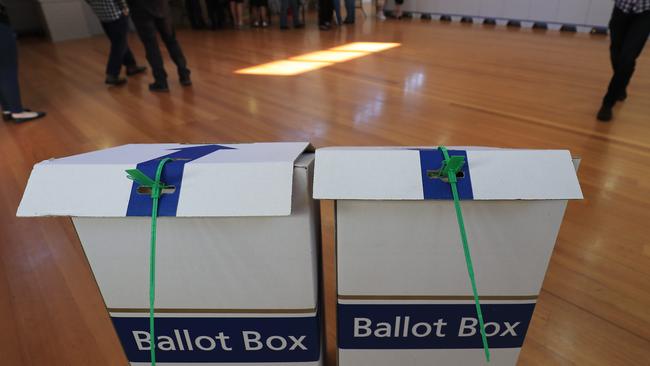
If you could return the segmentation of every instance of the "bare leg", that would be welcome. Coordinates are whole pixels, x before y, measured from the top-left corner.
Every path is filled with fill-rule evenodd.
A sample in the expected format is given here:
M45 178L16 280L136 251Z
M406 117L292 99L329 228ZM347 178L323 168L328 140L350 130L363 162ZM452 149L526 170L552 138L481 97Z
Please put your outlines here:
M252 18L251 20L252 26L256 27L259 26L260 18L260 8L256 6L252 6L251 9L251 13Z
M268 22L267 9L267 8L263 6L264 7L260 7L261 14L261 18L262 22Z
M233 19L233 24L235 27L239 26L239 18L238 16L236 2L232 1L230 1L230 8Z
M238 24L240 27L244 25L243 22L243 3L236 3L237 7L237 11L238 15L239 24Z

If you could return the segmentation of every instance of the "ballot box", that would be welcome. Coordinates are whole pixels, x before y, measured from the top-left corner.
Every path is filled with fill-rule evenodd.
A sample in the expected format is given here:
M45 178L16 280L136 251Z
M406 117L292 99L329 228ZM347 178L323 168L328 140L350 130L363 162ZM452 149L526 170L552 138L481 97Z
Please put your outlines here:
M377 366L483 365L487 363L449 182L439 176L444 154L437 148L337 148L317 149L314 188L314 198L335 200L337 287L337 323L338 361L340 366L372 365ZM461 156L466 162L456 174L458 191L470 249L492 365L515 365L530 322L568 201L582 198L573 160L568 151L471 148L457 148L448 150L451 157Z
M126 170L136 168L153 179L159 162L164 158L172 159L163 168L161 180L165 185L158 207L155 284L155 328L156 360L159 365L321 365L321 325L319 307L319 207L311 198L314 155L308 143L258 143L217 145L134 144L38 163L33 167L17 216L70 216L72 220L115 329L130 365L149 365L152 340L149 329L151 194L127 177Z

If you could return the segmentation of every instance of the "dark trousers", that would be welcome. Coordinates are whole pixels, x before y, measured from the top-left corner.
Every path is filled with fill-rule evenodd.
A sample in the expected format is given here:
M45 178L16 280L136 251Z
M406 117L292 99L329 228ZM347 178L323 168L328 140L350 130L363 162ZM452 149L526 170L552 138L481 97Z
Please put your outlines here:
M346 15L346 20L350 22L354 22L355 20L355 13L356 7L355 0L345 0L344 3L345 3Z
M642 51L650 34L650 10L639 14L627 14L615 7L609 24L611 36L610 54L611 58L611 62L614 73L609 85L607 93L603 100L603 104L611 108L620 96L624 94L635 69L636 60Z
M205 26L201 6L199 0L185 0L186 9L191 25L193 29L203 29Z
M171 58L176 65L179 76L189 75L190 71L187 67L187 63L179 43L178 43L173 25L169 16L161 18L152 16L146 13L142 14L136 14L134 13L132 17L139 36L145 48L146 57L152 69L154 78L158 81L165 81L167 77L160 49L157 40L156 33L159 33L162 40L166 47Z
M227 2L224 0L207 0L206 4L209 15L210 20L212 29L223 28L226 24L227 13L226 4Z
M331 23L334 9L334 5L332 0L318 0L318 11L319 25L325 25Z
M111 22L102 22L102 26L111 43L109 57L105 74L118 77L120 73L122 65L129 67L136 66L136 61L128 45L128 34L129 28L128 21L128 17L123 16L119 19Z
M0 22L0 101L2 106L2 110L17 113L23 112L23 108L21 102L18 75L17 47L15 35L13 31L7 24Z

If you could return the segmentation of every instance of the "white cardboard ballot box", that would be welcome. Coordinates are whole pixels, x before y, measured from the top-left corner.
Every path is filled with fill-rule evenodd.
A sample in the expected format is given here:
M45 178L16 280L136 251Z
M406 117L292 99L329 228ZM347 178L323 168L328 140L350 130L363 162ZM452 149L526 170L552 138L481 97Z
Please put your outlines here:
M316 151L314 198L335 200L336 217L338 360L340 366L378 366L487 365L449 184L434 177L444 161L441 152L434 148L324 148ZM458 188L471 251L491 355L490 365L515 365L527 331L568 200L583 198L569 151L460 148L448 150L451 156L462 155L467 161L458 177Z
M259 143L227 145L135 144L35 164L17 216L71 216L120 341L131 365L148 365L150 360L149 307L149 267L151 198L126 177L126 169L138 168L153 178L156 167L163 156L173 158L165 167L161 181L174 187L160 198L157 249L156 312L157 363L161 365L296 365L313 366L321 364L321 324L319 314L319 248L320 232L318 204L311 199L314 154L307 143Z

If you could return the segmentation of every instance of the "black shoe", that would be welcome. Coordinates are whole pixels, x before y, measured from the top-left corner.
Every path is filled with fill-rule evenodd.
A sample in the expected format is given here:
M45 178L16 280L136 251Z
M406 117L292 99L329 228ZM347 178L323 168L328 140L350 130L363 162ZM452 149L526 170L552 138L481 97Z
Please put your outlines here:
M22 117L18 117L19 113L13 113L11 116L11 120L15 122L16 123L22 123L38 119L43 117L47 114L45 112L41 112L23 111L27 115Z
M289 27L285 25L281 25L280 28L280 30L288 30L289 28Z
M326 24L322 24L318 26L321 31L326 31L331 29L331 26Z
M179 77L180 83L183 86L191 86L192 84L192 82L189 74L184 74L186 75L182 75Z
M627 93L626 91L622 91L624 92L620 95L619 96L617 100L623 102L621 101L625 101L627 98Z
M153 92L168 92L169 90L168 84L167 81L156 81L153 83L149 84L149 90Z
M128 81L124 78L121 78L117 76L109 75L107 75L105 82L105 84L115 86L119 86L124 84Z
M354 20L350 19L345 19L343 22L343 24L354 24L355 22Z
M597 117L598 120L602 122L607 122L611 121L613 117L612 109L613 108L605 105L603 105L598 112Z
M144 66L140 66L134 65L136 66L127 67L127 71L126 72L127 76L131 76L136 75L142 73L143 73L148 69Z
M297 24L296 24L292 27L295 29L301 29L305 27L305 24L301 23Z

